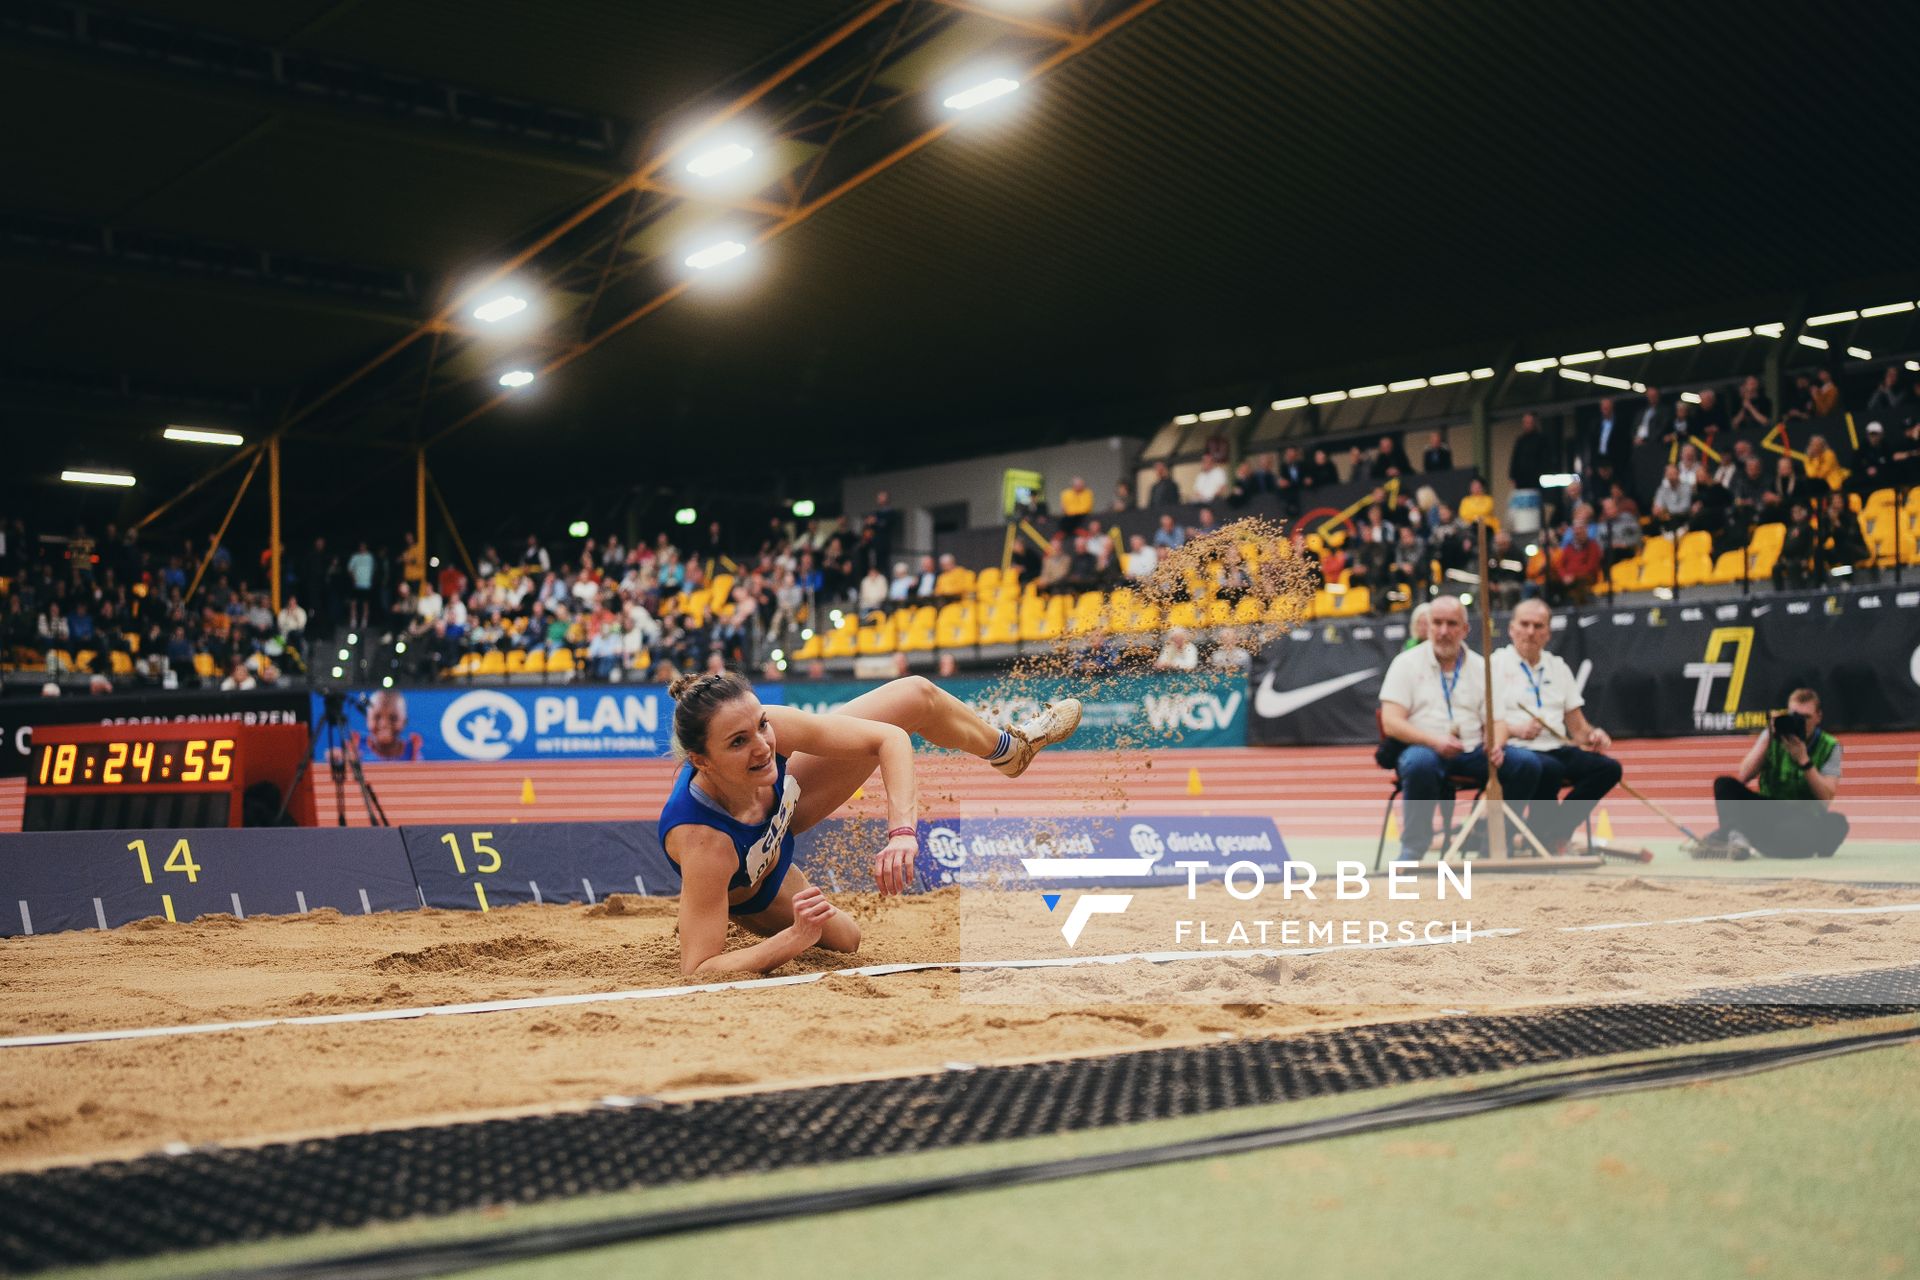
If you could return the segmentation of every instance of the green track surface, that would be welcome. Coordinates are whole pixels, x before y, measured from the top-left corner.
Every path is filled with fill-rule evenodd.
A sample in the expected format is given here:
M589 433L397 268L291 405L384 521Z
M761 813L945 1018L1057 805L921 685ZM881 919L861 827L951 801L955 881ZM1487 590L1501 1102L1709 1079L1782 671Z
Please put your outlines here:
M1397 1274L1478 1279L1556 1274L1643 1276L1883 1276L1920 1274L1920 1049L1910 1044L1723 1081L1594 1100L1562 1102L1290 1148L618 1246L464 1273L508 1280L647 1275L998 1276L1224 1276ZM1010 1165L1288 1123L1537 1074L1545 1068L1068 1135L469 1214L63 1274L132 1277L174 1276L341 1254L408 1241L459 1238L692 1205ZM1743 1040L1741 1046L1798 1043L1915 1023L1907 1016Z

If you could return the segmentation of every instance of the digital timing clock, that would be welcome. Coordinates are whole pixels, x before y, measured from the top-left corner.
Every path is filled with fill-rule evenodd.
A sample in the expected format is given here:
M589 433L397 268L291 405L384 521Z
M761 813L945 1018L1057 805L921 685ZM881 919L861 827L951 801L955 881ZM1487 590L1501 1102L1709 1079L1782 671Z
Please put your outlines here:
M251 802L257 823L270 820L305 755L308 735L303 727L215 721L183 724L45 726L34 731L28 766L23 829L29 831L135 828L227 827L244 825ZM304 784L287 809L291 821L312 825L311 786Z

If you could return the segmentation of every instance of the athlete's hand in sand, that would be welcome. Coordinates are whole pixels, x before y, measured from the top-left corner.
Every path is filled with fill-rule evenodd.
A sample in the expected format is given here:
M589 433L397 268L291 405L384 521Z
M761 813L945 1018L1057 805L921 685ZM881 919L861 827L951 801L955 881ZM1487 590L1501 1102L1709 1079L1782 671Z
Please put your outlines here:
M912 881L918 850L917 837L899 836L892 838L877 856L875 870L878 889L884 895L903 893Z
M792 903L794 922L787 930L809 947L818 942L826 925L836 910L817 887L810 886L795 894Z

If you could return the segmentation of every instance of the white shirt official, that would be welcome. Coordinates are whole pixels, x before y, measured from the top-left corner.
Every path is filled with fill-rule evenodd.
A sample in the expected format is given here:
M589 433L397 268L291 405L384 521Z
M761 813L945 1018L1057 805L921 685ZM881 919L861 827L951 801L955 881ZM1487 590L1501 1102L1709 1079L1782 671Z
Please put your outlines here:
M1566 727L1568 712L1582 708L1585 702L1569 665L1557 655L1543 648L1539 664L1529 666L1511 643L1495 651L1492 660L1496 717L1509 725L1530 722L1529 710L1536 713L1546 722L1537 737L1516 744L1538 751L1548 751L1572 745L1558 730Z
M1429 640L1394 657L1381 687L1380 700L1405 707L1412 726L1428 734L1454 734L1469 751L1481 746L1484 738L1485 682L1484 660L1462 644L1457 654L1457 669L1444 672Z

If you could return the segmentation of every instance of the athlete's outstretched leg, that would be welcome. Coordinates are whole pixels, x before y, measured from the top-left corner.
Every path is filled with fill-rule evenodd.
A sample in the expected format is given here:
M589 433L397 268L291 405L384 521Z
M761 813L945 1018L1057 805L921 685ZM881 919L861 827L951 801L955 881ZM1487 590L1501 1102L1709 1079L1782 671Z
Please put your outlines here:
M1072 698L1053 704L1031 719L1006 731L993 728L964 703L925 677L911 676L897 679L859 696L841 708L839 714L893 724L939 747L978 756L1009 777L1022 773L1038 750L1066 739L1078 726L1081 704ZM795 818L795 830L806 830L834 812L871 776L878 764L871 759L830 759L801 755L790 760L789 769L803 790Z

